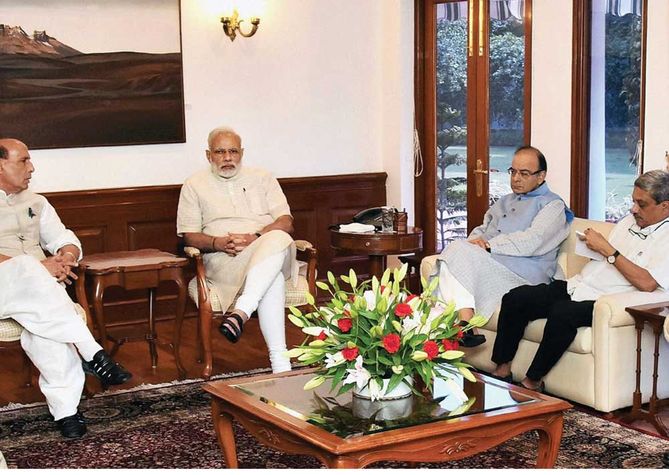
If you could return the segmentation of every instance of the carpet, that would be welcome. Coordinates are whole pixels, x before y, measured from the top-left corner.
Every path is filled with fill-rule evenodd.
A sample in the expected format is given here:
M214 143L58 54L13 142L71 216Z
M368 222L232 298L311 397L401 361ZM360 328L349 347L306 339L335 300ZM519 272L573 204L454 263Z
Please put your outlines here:
M60 437L44 405L0 411L0 450L4 455L10 468L221 468L225 466L212 426L209 395L201 390L202 381L194 381L106 394L82 402L81 408L88 421L89 432L83 439L67 440ZM663 453L669 450L669 441L644 434L582 412L571 410L565 413L565 427L556 468L661 468ZM414 468L527 468L535 466L537 439L535 432L519 436L496 448L461 461L417 464ZM237 423L235 429L240 468L320 468L320 462L312 457L282 454L260 445ZM405 463L383 462L370 466L376 468L407 468Z

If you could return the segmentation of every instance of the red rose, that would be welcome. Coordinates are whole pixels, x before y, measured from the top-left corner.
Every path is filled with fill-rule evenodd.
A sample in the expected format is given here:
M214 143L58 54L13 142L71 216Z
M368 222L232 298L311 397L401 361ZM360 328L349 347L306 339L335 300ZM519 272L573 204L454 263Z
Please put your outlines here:
M414 294L410 294L406 297L405 302L405 303L409 303L412 299L419 297L418 296Z
M392 333L383 337L383 345L387 352L391 354L395 353L399 350L400 346L400 335Z
M432 360L433 359L438 355L439 351L439 349L437 343L433 341L429 340L425 342L423 346L423 350L428 356L427 355L428 360Z
M352 326L352 320L349 318L341 318L337 320L337 325L340 330L345 333L347 333L351 330Z
M326 333L323 331L321 331L321 332L317 337L318 340L325 340L327 337Z
M464 333L460 327L454 327L458 329L458 334L457 332L456 336L458 339L462 339L464 335Z
M404 303L400 303L395 307L395 311L394 312L397 317L402 318L412 314L412 310L410 306L408 304Z
M442 342L445 351L453 350L457 350L459 347L459 342L446 339L442 340Z
M352 348L345 348L342 350L342 354L345 360L350 361L352 361L356 359L359 353L357 346Z

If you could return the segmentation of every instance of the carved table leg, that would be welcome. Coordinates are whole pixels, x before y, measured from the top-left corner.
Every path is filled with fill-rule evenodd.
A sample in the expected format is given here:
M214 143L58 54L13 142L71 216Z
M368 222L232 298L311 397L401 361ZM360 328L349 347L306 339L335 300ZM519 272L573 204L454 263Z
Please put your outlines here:
M556 462L563 430L563 416L561 414L552 417L548 422L547 427L538 429L539 441L538 447L537 468L553 468Z
M212 398L212 414L214 427L216 431L218 441L225 458L226 463L228 468L238 468L238 463L232 421L231 415L222 411L221 405L218 399Z

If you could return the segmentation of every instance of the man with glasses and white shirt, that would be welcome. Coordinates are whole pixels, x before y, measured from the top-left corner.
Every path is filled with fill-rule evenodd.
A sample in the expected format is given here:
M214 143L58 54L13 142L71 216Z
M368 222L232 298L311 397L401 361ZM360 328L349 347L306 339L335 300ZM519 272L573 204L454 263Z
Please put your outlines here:
M206 252L203 257L208 283L214 287L221 302L221 308L228 310L241 288L241 292L230 314L219 327L220 332L233 343L239 341L244 325L252 313L257 310L261 330L268 348L271 366L274 373L291 370L290 360L283 354L286 350L284 303L285 305L285 279L297 277L296 245L290 235L294 231L289 206L277 180L266 170L242 166L243 149L240 136L232 129L221 127L210 131L206 155L210 167L188 178L182 188L178 207L177 232L187 245L196 247Z
M530 389L543 390L543 378L558 361L574 339L578 328L591 326L595 300L602 295L636 290L651 292L658 288L669 289L669 172L655 169L636 178L632 195L633 203L630 214L621 219L612 230L607 240L597 231L588 228L580 239L584 241L588 248L600 254L604 259L590 261L580 273L566 281L558 280L548 284L517 287L504 296L499 316L497 334L491 360L497 364L494 375L503 378L510 378L510 367L527 324L534 319L547 318L544 334L536 354L521 384Z
M436 272L439 277L439 297L446 302L454 302L463 326L467 325L475 312L488 319L497 307L502 296L511 289L526 284L549 283L556 273L559 246L568 235L573 215L559 196L550 191L545 181L547 165L544 155L536 148L524 145L516 150L509 169L510 183L513 192L500 198L485 214L483 224L472 230L467 239L450 243L438 257ZM475 347L485 342L485 335L475 334L470 327L463 334L461 345L465 347Z

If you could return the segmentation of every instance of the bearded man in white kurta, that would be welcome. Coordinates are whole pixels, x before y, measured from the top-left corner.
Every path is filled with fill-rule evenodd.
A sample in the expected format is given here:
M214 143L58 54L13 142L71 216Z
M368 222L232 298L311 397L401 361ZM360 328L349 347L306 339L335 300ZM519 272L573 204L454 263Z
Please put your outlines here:
M283 354L286 350L284 305L285 301L285 280L298 278L295 243L290 235L293 231L292 218L286 198L277 181L267 171L242 166L243 149L240 136L230 128L216 128L209 134L206 155L211 167L188 178L181 190L177 219L177 233L184 238L185 244L205 251L204 260L208 282L217 292L223 309L231 309L230 315L223 321L219 329L224 336L233 343L239 341L245 323L253 312L257 310L261 330L268 348L271 366L274 373L291 370L290 361Z
M64 437L75 438L83 436L86 431L85 420L77 410L84 383L84 371L96 374L105 386L125 383L132 375L111 359L94 339L86 325L79 316L62 283L68 283L77 276L71 271L81 257L81 244L73 232L65 228L54 209L44 197L27 190L34 169L28 149L22 142L12 139L0 139L0 319L11 318L22 326L21 345L40 373L39 386L47 401L48 407ZM46 258L42 248L50 252L53 256Z

